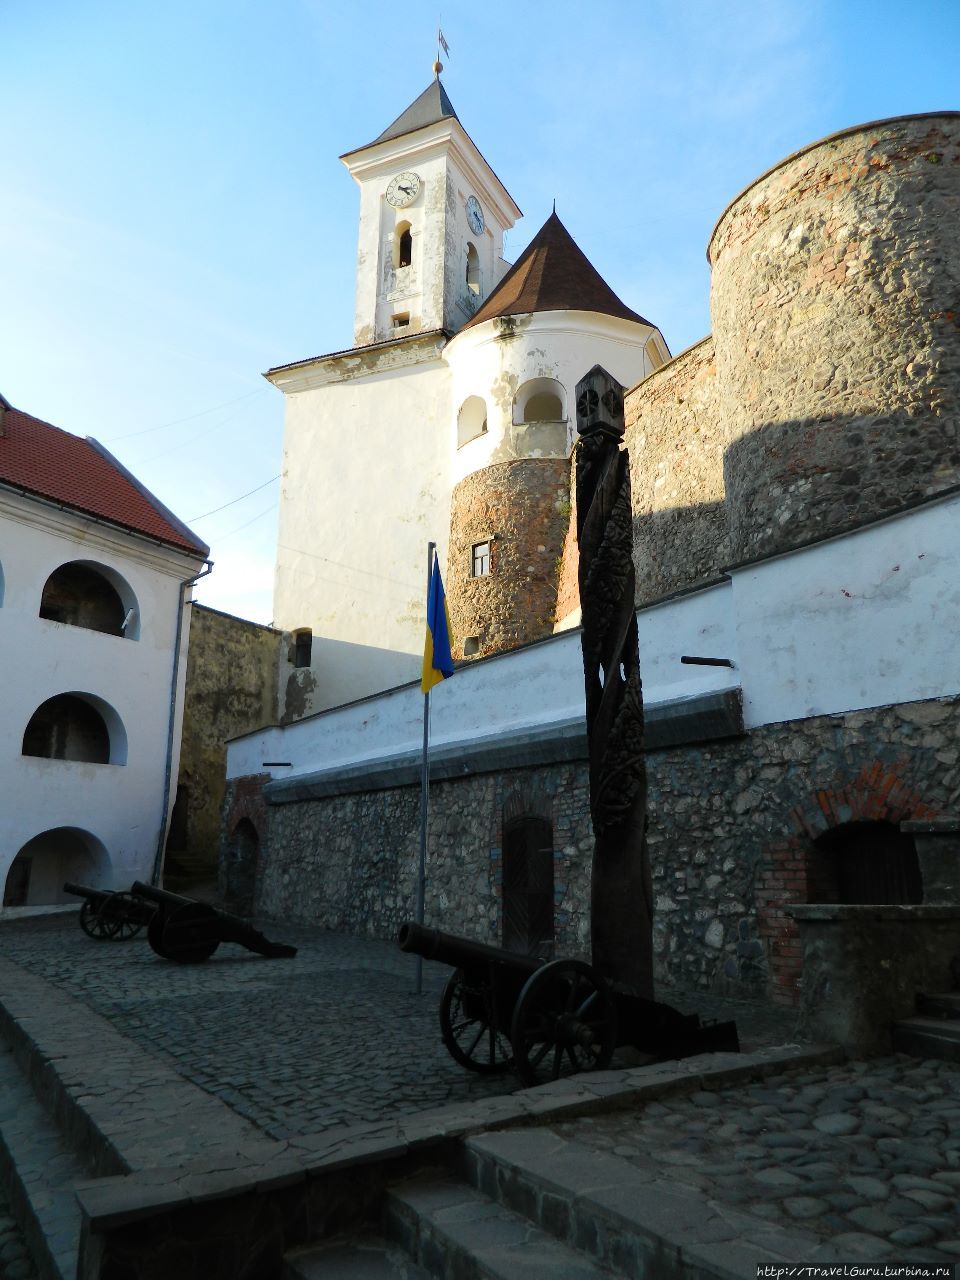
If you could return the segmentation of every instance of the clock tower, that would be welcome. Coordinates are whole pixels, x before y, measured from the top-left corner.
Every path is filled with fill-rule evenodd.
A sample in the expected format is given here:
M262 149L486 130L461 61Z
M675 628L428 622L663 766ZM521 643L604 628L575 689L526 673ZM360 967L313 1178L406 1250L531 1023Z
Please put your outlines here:
M520 216L520 210L463 128L439 77L374 141L340 157L361 189L354 340L357 347L424 332L443 331L451 335L466 324L509 269L503 258L503 235Z

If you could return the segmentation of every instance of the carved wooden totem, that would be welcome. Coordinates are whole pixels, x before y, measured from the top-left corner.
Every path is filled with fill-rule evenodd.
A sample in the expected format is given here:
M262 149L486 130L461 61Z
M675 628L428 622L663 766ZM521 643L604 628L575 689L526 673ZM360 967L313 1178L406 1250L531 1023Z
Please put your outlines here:
M598 365L576 387L578 442L576 460L577 532L579 547L579 581L589 754L591 811L595 840L592 874L591 923L593 964L609 979L626 983L642 996L653 998L652 887L646 839L646 775L643 751L643 709L634 594L635 578L632 554L633 529L628 453L621 447L624 429L623 387Z

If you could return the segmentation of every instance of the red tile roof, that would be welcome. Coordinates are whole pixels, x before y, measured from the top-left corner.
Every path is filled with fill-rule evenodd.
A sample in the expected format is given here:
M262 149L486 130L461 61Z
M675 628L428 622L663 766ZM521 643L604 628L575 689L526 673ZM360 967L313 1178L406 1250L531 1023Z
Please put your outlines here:
M464 328L469 328L496 317L547 311L572 310L592 311L650 325L648 321L625 305L605 282L580 249L554 211L517 261Z
M7 405L0 396L0 483L107 521L203 558L210 549L154 497L102 446L90 438L82 439Z

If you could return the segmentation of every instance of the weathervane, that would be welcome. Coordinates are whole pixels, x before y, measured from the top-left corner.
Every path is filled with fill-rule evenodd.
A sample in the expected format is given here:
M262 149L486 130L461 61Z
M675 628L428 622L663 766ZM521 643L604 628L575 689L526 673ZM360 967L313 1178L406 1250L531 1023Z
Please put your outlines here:
M440 59L440 54L441 48L448 58L450 55L449 47L443 35L442 28L438 21L437 38L437 49L436 58L433 67L434 74L439 78L440 73L443 69L443 65ZM442 14L440 18L442 22Z

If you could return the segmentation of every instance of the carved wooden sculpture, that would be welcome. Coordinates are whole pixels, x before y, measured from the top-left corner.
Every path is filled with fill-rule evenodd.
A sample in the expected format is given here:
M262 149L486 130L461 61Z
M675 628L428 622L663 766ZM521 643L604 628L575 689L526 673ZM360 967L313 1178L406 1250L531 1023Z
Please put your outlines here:
M642 997L653 998L652 924L653 912L652 886L646 839L646 775L643 751L643 713L634 594L633 531L628 454L621 446L624 429L623 387L597 365L576 385L578 441L576 460L577 532L579 547L579 581L589 754L591 811L595 838L592 878L591 921L593 965L607 978L628 984Z

